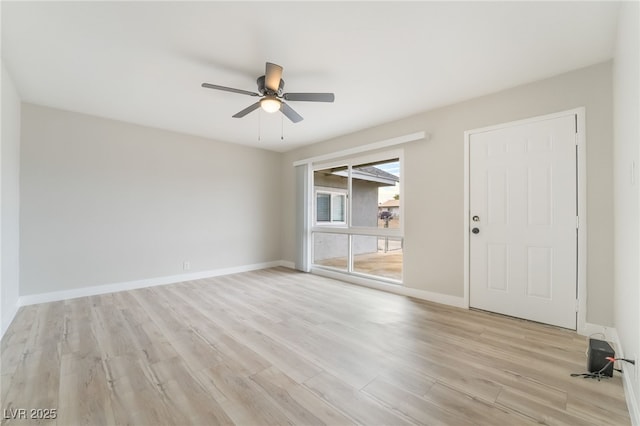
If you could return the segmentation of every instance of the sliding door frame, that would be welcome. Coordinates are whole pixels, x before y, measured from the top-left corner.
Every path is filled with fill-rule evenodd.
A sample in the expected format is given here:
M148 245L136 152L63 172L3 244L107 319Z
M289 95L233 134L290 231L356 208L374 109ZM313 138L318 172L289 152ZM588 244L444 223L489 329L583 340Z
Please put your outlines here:
M393 279L354 271L353 240L355 236L390 237L404 240L404 149L394 149L357 156L353 156L322 162L310 162L308 179L309 185L307 195L309 232L307 236L309 262L312 272L315 268L326 269L344 274L357 276L393 284L398 284L402 285L404 268L400 280ZM352 170L354 166L388 160L397 159L400 165L399 188L400 201L401 205L399 214L400 220L399 229L358 226L353 226L353 189ZM317 225L315 221L316 209L314 172L320 170L343 166L347 166L347 208L346 223L337 225ZM314 263L314 244L313 233L323 233L347 235L348 239L347 260L348 258L346 271L333 267L321 265Z
M430 141L431 135L424 131L415 131L417 132L402 135L382 140L341 150L313 156L293 161L291 165L295 167L304 165L306 170L305 176L306 182L301 183L305 193L302 202L298 203L296 209L301 209L305 220L296 236L304 241L297 242L306 248L306 252L300 254L301 265L297 265L303 272L313 272L311 247L312 227L310 215L313 207L313 199L311 195L313 191L313 165L340 158L347 158L361 154L365 155L409 143L421 141L426 142ZM396 285L388 285L384 282L374 279L365 278L341 273L334 273L329 270L318 270L316 267L317 273L365 286L393 291L400 288ZM401 191L404 191L404 185L401 185ZM405 193L401 192L401 199Z

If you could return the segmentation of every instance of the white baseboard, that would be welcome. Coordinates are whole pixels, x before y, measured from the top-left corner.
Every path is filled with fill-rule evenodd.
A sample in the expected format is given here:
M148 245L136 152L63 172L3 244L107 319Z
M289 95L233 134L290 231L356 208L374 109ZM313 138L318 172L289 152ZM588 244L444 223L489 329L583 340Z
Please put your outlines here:
M143 288L201 279L244 272L281 266L288 267L289 262L281 261L268 262L204 271L161 277L95 286L30 295L21 296L18 302L18 306L23 306L77 298Z
M14 319L20 307L19 303L19 299L17 299L14 304L9 310L4 312L1 319L0 330L0 340L3 338L5 333Z
M445 305L466 309L468 309L468 307L465 303L464 297L455 296L439 293L423 290L404 287L407 296L412 297Z
M628 373L634 372L633 368L640 368L636 361L636 367L632 366L623 362L621 366L623 371L622 375L625 397L630 416L631 424L634 426L640 426L640 410L639 401L635 394L634 387L632 382L633 378L633 374ZM616 358L625 358L625 354L624 349L621 344L616 329L610 329L612 331L611 335L612 337L610 341L614 344L616 354Z
M407 287L395 284L389 284L375 280L342 273L320 268L312 268L312 273L350 283L379 290L410 297L442 304L467 309L463 297L454 296L417 289Z
M637 396L635 396L634 389L632 382L632 378L630 374L623 374L623 384L625 396L630 416L632 426L640 426L640 408ZM637 364L635 368L640 368Z
M580 327L577 331L578 334L585 336L599 335L601 336L594 336L594 338L598 338L610 342L616 343L618 339L617 332L615 328L586 322L582 327Z
M295 269L295 263L291 261L288 261L282 260L279 262L279 266L285 267L291 269Z
M625 358L624 349L620 342L616 328L589 323L585 323L583 328L577 331L578 333L585 336L590 336L595 334L600 335L604 335L603 339L602 336L593 336L602 339L612 343L616 354L616 358ZM621 364L623 371L622 377L625 397L630 416L632 426L640 426L640 410L639 403L634 391L632 374L627 374L624 372L629 370L625 363ZM638 365L634 368L640 368Z

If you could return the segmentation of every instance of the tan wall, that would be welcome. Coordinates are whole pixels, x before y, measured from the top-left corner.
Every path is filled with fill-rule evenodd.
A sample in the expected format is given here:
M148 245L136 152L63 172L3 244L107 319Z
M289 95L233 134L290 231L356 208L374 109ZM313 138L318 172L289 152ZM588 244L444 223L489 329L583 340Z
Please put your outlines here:
M640 166L640 5L636 2L625 2L620 10L614 69L614 132L615 136L614 159L614 194L615 228L614 236L615 300L615 324L624 356L636 360L635 368L628 364L623 365L625 379L632 384L625 389L631 401L635 395L635 424L640 422L640 374L636 369L640 368L640 267ZM635 182L631 181L631 169L635 162Z
M2 118L0 145L1 171L0 233L1 237L0 288L0 337L9 325L16 311L19 294L19 260L18 253L20 244L19 237L19 195L20 147L20 115L21 101L12 79L3 63L2 68L1 84Z
M587 321L605 325L613 325L612 258L612 100L612 64L608 62L431 111L288 152L281 158L283 170L282 254L284 259L293 261L295 257L294 225L295 221L295 193L293 161L342 150L419 131L425 131L432 136L428 142L420 141L405 144L404 185L405 239L404 278L407 287L463 297L463 237L464 160L463 153L463 131L586 106L588 187L588 304Z
M95 117L23 103L22 113L20 293L26 295L183 274L183 260L191 263L190 273L280 260L280 154Z

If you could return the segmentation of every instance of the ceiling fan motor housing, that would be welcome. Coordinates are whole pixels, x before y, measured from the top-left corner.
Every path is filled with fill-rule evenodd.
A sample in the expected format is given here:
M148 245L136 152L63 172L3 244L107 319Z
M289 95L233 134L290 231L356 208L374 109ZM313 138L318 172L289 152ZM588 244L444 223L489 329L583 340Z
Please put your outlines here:
M258 91L262 96L267 95L275 95L279 97L282 97L284 87L285 83L283 79L280 79L279 87L277 92L273 92L265 87L265 75L258 77L257 81Z

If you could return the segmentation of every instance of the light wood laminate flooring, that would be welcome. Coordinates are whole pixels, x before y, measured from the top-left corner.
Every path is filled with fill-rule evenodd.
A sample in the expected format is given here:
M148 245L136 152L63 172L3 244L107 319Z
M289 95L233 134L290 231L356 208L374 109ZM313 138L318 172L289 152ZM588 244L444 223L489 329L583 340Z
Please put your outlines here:
M427 424L431 425L630 424L619 375L604 381L569 377L572 372L584 372L586 340L574 332L497 315L448 307L390 294L284 268L277 268L176 284L22 307L2 340L1 391L3 418L24 409L56 409L56 418L40 423L66 425L104 425L217 424L270 425L274 424L327 425L357 424L374 425ZM35 419L3 419L3 424L33 424Z

